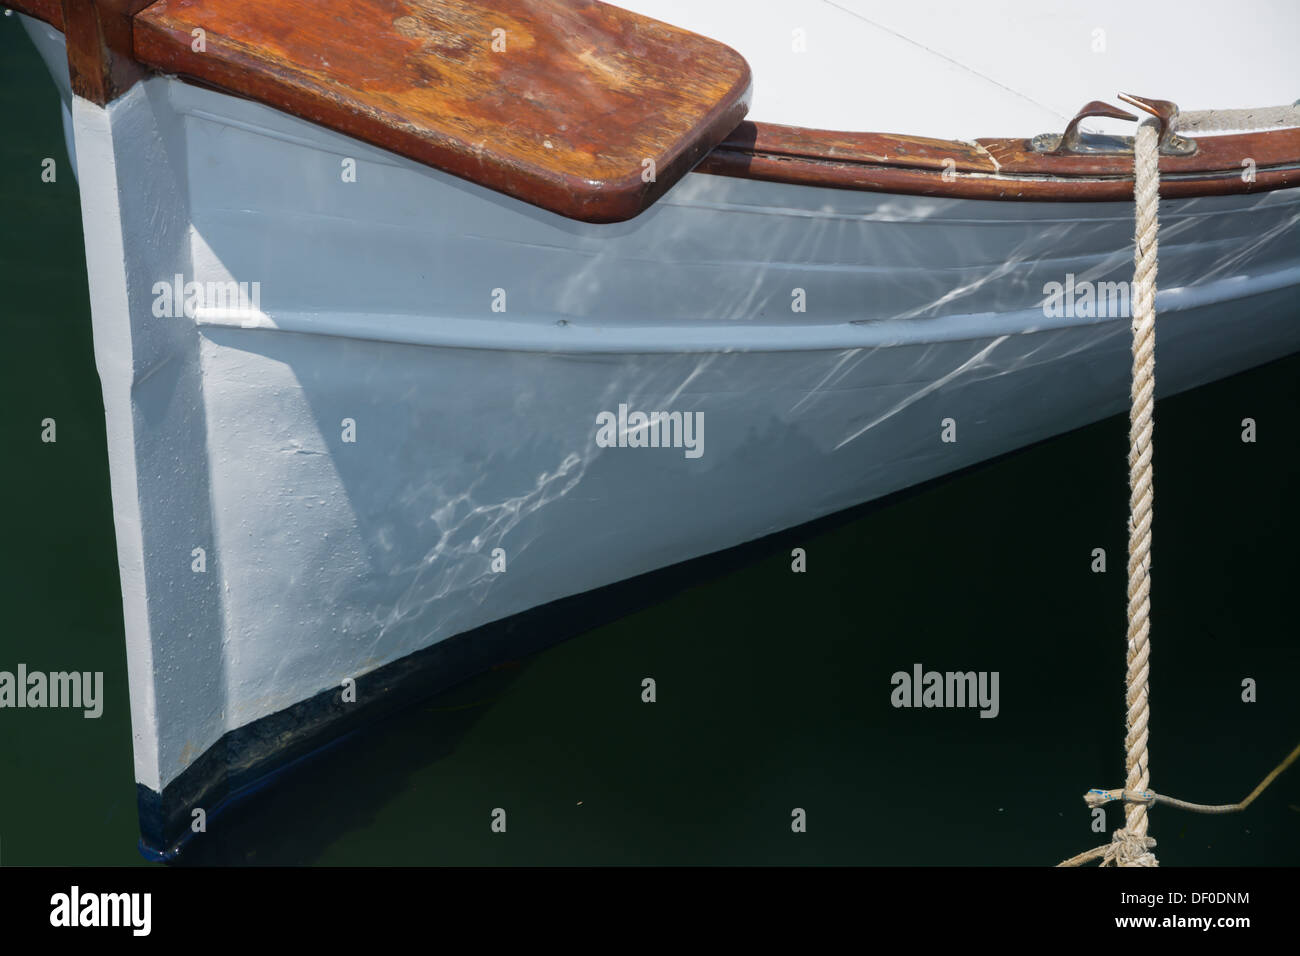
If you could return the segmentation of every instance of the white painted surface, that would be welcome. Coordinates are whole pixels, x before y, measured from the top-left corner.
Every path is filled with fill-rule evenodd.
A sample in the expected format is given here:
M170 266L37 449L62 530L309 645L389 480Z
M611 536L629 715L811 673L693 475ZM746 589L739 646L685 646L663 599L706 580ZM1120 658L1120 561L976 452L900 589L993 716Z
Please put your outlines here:
M177 142L169 143L147 96L163 88L140 86L105 109L75 97L72 102L73 127L80 159L80 188L96 360L104 395L111 486L123 595L137 781L157 789L220 737L226 698L222 687L220 605L212 576L190 574L189 551L211 538L206 459L203 453L200 371L196 363L198 344L191 329L141 320L150 314L149 278L154 270L183 271L188 267L188 222L184 188L171 161Z
M454 634L543 603L804 522L1122 410L1127 402L1128 320L1047 319L1040 308L1046 281L1128 279L1132 225L1128 204L1001 204L814 189L692 174L635 222L606 226L575 223L242 100L157 77L104 110L78 102L75 111L97 360L105 391L139 780L158 790L227 731ZM1300 348L1296 298L1300 197L1293 191L1164 203L1159 340L1161 393L1197 385ZM647 411L703 412L705 451L596 447L596 416L621 404ZM194 319L154 317L152 285L179 272L188 279L261 282L258 309L203 309ZM958 443L939 442L939 422L956 418ZM190 572L192 548L207 549L207 574ZM342 182L341 160L357 159L357 183ZM508 572L491 573L491 552L505 549ZM357 421L357 442L341 441L342 419ZM791 312L793 289L806 291L807 312ZM507 311L490 311L496 288L507 291Z
M136 492L135 423L131 408L131 338L124 267L126 260L117 200L118 182L108 112L79 99L73 103L77 124L82 128L88 175L80 178L88 280L94 291L93 321L97 367L103 387L114 521L123 598L136 780L155 788L160 780L157 729L159 723L154 688L154 657L146 598L141 508Z
M1133 2L1129 0L665 0L620 0L619 5L727 43L748 59L755 78L750 119L813 128L900 133L960 139L1059 132L1081 106L1097 98L1113 102L1119 91L1172 100L1186 110L1289 104L1300 97L1300 72L1294 46L1300 34L1300 5L1292 0ZM806 53L793 50L796 29L804 30ZM1123 130L1125 125L1096 125L1096 129ZM1105 50L1093 51L1099 38Z

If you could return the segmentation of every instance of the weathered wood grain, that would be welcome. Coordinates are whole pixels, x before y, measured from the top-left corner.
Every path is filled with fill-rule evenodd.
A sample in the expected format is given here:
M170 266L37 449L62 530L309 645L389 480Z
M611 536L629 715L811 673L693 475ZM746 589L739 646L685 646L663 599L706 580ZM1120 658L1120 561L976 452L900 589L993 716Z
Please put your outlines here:
M65 34L71 84L74 93L97 104L103 105L121 95L143 76L144 72L135 61L132 46L132 17L151 0L62 0L63 28Z
M705 173L801 185L942 197L1018 201L1132 201L1132 156L1053 156L1032 152L1024 139L986 139L974 144L877 133L847 133L744 122L696 169ZM1266 191L1300 186L1300 128L1244 134L1200 137L1195 155L1160 158L1162 198L1176 198ZM1255 163L1254 180L1242 176L1247 158Z
M828 162L870 163L879 165L943 171L950 159L955 170L976 172L994 172L997 166L986 151L975 145L948 140L910 136L902 134L841 132L746 121L738 126L718 147L728 151L747 151L772 157L805 158Z
M135 17L134 46L137 59L155 69L188 77L254 99L570 217L593 222L625 220L642 211L709 152L744 117L751 81L747 63L723 44L594 0L314 0L160 0ZM206 50L196 52L192 30L204 29Z
M0 5L43 21L62 31L63 27L63 13L61 0L4 0Z
M131 39L131 11L149 0L60 0L16 0L8 5L59 26L69 20L69 57L77 93L102 103L125 90L137 75L128 55L195 82L261 101L577 219L606 221L628 218L648 206L715 144L697 168L700 172L804 185L948 197L1035 201L1128 201L1132 194L1131 156L1047 155L1030 150L1026 139L984 139L971 143L894 134L837 132L740 121L747 98L749 72L739 54L706 39L592 0L321 0L261 0L160 0L137 17ZM1300 186L1300 129L1201 137L1192 156L1161 158L1162 195L1169 198L1261 191ZM194 51L192 30L206 30L207 51ZM504 30L505 51L491 50L495 29ZM655 161L655 182L642 181L646 159ZM1255 166L1254 180L1241 174L1246 159Z
M1197 146L1195 153L1185 156L1161 156L1159 163L1162 176L1230 171L1241 172L1243 159L1251 158L1258 168L1283 166L1300 162L1300 128L1284 128L1250 133L1200 136L1195 139ZM1031 151L1025 139L977 139L978 144L996 161L1001 172L1007 174L1109 177L1118 175L1131 177L1132 153L1119 156L1091 154L1047 155Z

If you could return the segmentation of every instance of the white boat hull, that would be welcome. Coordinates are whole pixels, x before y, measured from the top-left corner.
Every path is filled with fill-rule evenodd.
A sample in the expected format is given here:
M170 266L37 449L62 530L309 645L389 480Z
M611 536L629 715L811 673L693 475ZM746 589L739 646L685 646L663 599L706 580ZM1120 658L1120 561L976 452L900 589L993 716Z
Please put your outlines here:
M1125 281L1131 269L1132 210L1127 204L992 203L830 190L691 174L642 217L604 227L569 221L244 100L154 77L107 107L72 101L97 359L104 392L127 638L137 780L142 788L147 841L159 851L174 843L185 800L203 799L223 773L259 768L275 748L244 757L228 741L268 719L308 737L350 706L343 689L367 675L493 621L824 516L1122 411L1128 403L1128 318L1044 310L1047 283ZM1298 190L1164 203L1162 211L1158 353L1161 394L1187 389L1300 349ZM690 447L602 447L597 421L620 408L702 417L696 456ZM187 282L258 282L257 299L162 316L175 275ZM316 701L319 712L287 724L289 708ZM177 781L203 761L202 780Z

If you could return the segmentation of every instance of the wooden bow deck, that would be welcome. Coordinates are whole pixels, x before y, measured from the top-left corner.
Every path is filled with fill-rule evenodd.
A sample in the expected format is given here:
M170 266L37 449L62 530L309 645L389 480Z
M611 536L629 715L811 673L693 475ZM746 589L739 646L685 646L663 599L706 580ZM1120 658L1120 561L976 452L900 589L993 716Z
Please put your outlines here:
M65 31L73 91L101 105L122 94L149 69L175 74L278 108L571 218L597 222L620 221L638 215L688 171L807 186L1000 201L1129 201L1132 191L1131 157L1108 155L1055 155L1036 152L1025 138L983 139L970 143L894 134L832 131L744 122L751 76L742 56L718 42L594 0L10 0L1 2ZM1162 197L1174 198L1267 191L1300 185L1300 127L1203 138L1193 155L1161 156ZM1252 160L1256 175L1242 176L1243 157ZM204 30L204 50L196 50L194 30Z
M78 93L104 103L130 85L130 61L266 104L574 219L596 222L628 220L649 206L737 126L747 110L751 76L742 56L721 43L596 0L299 0L157 0L66 0L62 18ZM28 1L33 12L51 19L48 0Z
M615 221L634 217L688 171L738 124L746 109L751 76L743 57L720 43L594 0L497 0L489 4L452 0L290 0L253 4L245 0L159 0L136 16L134 46L138 60L159 70L198 78L561 214L590 222ZM206 52L195 52L193 30L206 31Z

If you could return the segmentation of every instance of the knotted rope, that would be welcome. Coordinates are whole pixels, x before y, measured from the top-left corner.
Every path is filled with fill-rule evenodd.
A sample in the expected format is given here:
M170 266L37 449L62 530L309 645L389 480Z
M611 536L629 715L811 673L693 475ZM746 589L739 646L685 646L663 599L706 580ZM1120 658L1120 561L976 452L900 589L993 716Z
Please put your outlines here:
M1160 804L1205 814L1220 814L1243 811L1288 767L1300 756L1300 744L1247 796L1239 803L1214 805L1198 804L1158 794L1152 791L1106 790L1093 789L1083 796L1089 807L1099 807L1113 801L1123 801L1127 803L1149 806Z
M1285 759L1267 775L1247 797L1235 804L1211 805L1199 804L1168 797L1151 791L1107 790L1093 789L1083 796L1089 807L1098 807L1114 801L1123 801L1131 806L1139 805L1144 808L1160 804L1203 814L1220 814L1243 811L1284 771L1300 756L1300 745L1297 745ZM1154 838L1133 833L1127 825L1113 832L1111 844L1082 853L1060 863L1060 867L1077 866L1100 857L1102 866L1113 865L1156 866L1155 856L1147 851L1156 845ZM1144 862L1148 856L1151 862Z
M1120 828L1113 831L1111 844L1081 853L1058 864L1058 868L1078 866L1097 858L1101 859L1100 866L1158 866L1153 853L1148 852L1157 845L1154 838L1129 833L1126 828Z
M1093 808L1118 799L1126 804L1126 825L1113 831L1111 843L1064 860L1059 866L1076 866L1100 857L1102 866L1157 866L1154 838L1148 836L1147 807L1160 803L1203 813L1225 813L1245 809L1300 753L1300 745L1240 804L1211 806L1194 804L1150 792L1148 751L1151 563L1153 500L1153 422L1155 379L1155 303L1158 256L1159 155L1157 122L1149 118L1137 128L1134 145L1134 189L1136 213L1135 268L1131 300L1133 304L1129 467L1130 507L1127 578L1128 609L1126 695L1126 785L1122 791L1091 790L1084 799ZM1300 108L1294 106L1241 110L1214 110L1177 114L1174 129L1185 131L1207 131L1300 125Z

